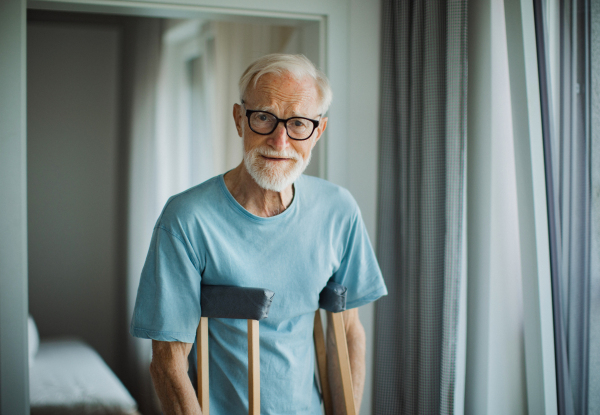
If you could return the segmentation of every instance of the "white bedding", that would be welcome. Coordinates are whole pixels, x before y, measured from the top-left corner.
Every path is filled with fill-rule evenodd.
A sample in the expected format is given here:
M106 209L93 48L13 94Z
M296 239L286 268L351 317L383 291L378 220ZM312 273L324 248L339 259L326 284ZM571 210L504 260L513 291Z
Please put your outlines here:
M34 363L30 368L30 399L32 415L63 414L99 415L104 414L127 415L136 413L137 409L136 403L122 384L97 353L97 352L83 342L74 340L41 341Z

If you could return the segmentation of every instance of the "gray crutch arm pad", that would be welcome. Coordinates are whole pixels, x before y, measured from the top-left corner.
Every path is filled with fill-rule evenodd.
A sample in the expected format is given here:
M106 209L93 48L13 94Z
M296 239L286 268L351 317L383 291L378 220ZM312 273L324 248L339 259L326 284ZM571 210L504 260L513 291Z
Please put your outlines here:
M274 294L274 292L267 289L230 286L221 286L201 285L201 316L212 318L225 318L259 320L267 318L269 310Z
M346 309L346 297L347 289L346 287L331 280L327 284L325 288L321 291L319 301L319 307L325 310L330 311L335 313L347 310Z

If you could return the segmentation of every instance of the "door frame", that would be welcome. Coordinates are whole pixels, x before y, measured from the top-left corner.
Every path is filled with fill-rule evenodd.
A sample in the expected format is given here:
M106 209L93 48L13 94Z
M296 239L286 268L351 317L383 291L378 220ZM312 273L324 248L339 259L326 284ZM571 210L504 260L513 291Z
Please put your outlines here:
M29 375L27 323L28 313L27 220L26 55L27 8L33 9L175 18L211 18L215 20L238 21L287 25L319 25L319 66L329 76L336 98L329 111L331 118L339 121L329 123L327 133L321 140L322 144L319 170L325 179L344 186L346 178L348 122L349 72L349 54L348 29L350 0L307 0L303 2L274 0L254 0L251 5L242 0L166 0L159 1L110 0L1 0L0 5L0 78L0 196L0 294L0 413L29 414Z

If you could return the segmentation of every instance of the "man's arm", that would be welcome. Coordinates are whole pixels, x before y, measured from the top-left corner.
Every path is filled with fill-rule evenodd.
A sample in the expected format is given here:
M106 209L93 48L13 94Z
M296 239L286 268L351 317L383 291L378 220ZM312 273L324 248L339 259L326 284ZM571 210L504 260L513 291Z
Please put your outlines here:
M354 399L357 415L359 411L363 393L365 378L365 361L366 339L364 329L359 319L358 309L354 308L343 312L345 328L348 346L348 351L351 369ZM341 380L339 376L339 366L335 344L335 336L333 330L333 325L330 317L328 315L327 334L328 374L332 397L334 410L334 414L341 414L345 413L345 405L342 392Z
M189 343L160 341L152 340L152 349L153 353L150 371L154 386L161 403L162 410L167 415L183 414L190 415L202 415L201 410L193 387L187 373L188 367L188 362L187 358L192 348L193 344Z

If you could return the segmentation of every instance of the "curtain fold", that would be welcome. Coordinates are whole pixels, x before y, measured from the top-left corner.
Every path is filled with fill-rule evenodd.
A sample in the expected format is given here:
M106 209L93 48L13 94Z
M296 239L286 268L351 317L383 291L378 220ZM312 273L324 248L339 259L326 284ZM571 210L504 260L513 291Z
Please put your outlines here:
M592 310L599 310L598 297L594 293L593 258L598 256L593 249L594 238L592 231L594 224L594 203L592 178L593 170L592 160L593 136L592 125L597 113L592 112L592 101L599 92L592 82L591 50L598 49L598 40L591 35L592 7L598 8L598 1L578 0L555 2L536 0L534 4L536 16L536 31L541 94L551 253L555 339L559 414L596 414L599 408L598 387L589 382L595 379L592 368L594 359L598 363L598 329L594 327L598 322ZM557 10L559 25L553 25L548 9L553 7ZM547 42L552 33L560 32L560 41L557 46ZM555 66L545 56L553 53L560 56ZM552 84L561 86L552 92Z
M376 305L376 324L374 413L453 413L460 284L463 273L463 230L466 128L467 30L467 1L434 2L384 0L382 6L382 112L381 116L378 245L379 260L390 294Z
M588 399L588 413L593 414L600 413L600 1L595 0L591 2L590 13L590 50L591 94L590 98L591 112L591 138L590 149L591 179L591 221L590 232L591 236L590 247L591 256L590 261L590 329Z
M588 391L588 411L591 415L600 413L600 1L596 0L591 2L590 11L590 75L591 137L590 149L591 181L591 219L590 232L591 236L590 247L590 328L589 368Z

